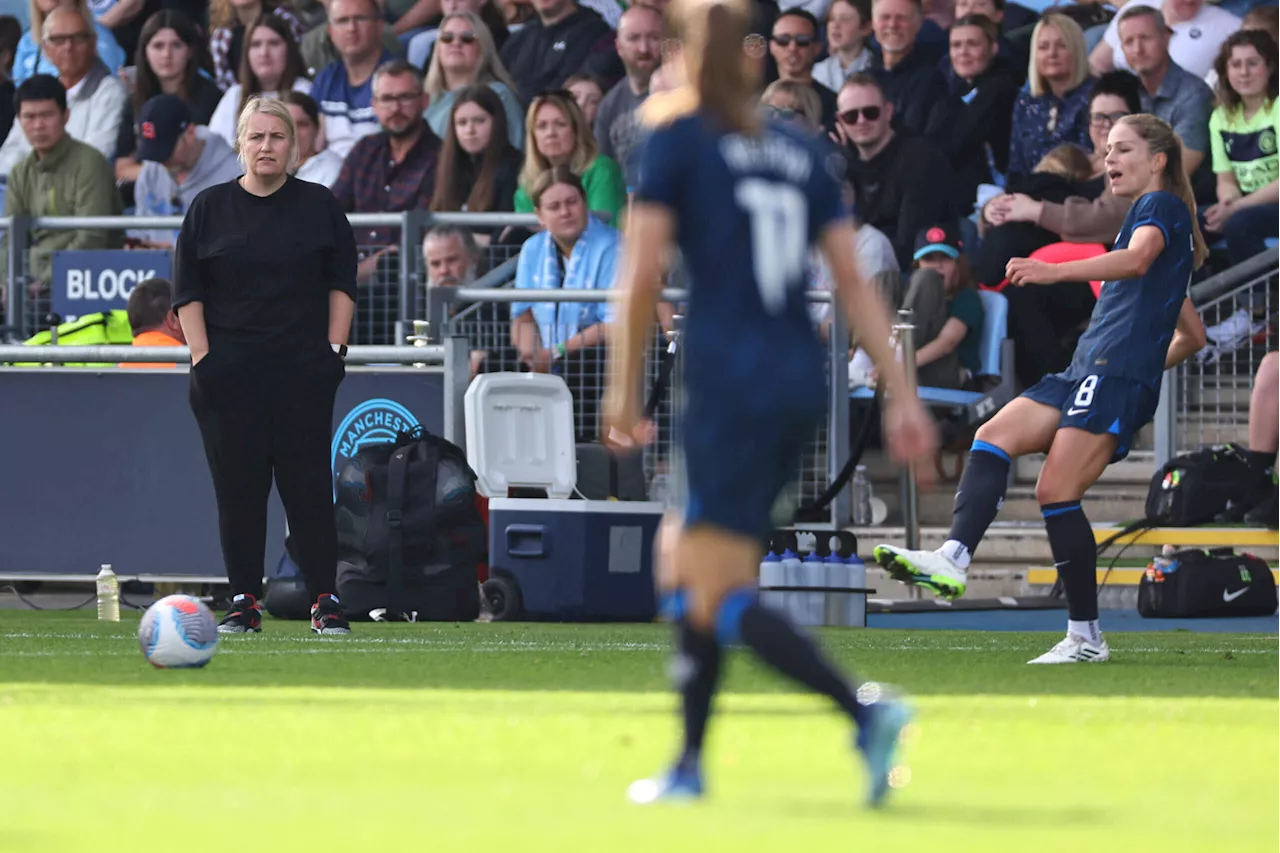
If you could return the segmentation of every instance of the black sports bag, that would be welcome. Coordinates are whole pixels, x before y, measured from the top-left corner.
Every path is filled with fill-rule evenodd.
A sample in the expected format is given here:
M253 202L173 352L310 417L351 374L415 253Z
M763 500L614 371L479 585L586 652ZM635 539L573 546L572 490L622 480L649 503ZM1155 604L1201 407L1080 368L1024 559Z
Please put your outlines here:
M1208 447L1173 458L1154 473L1150 486L1145 507L1147 521L1153 525L1190 526L1212 522L1216 516L1228 509L1233 501L1246 500L1253 477L1244 453L1235 444Z
M1277 589L1273 575L1266 562L1250 554L1236 554L1228 547L1208 551L1182 550L1152 562L1139 582L1138 611L1145 618L1268 616L1277 611Z

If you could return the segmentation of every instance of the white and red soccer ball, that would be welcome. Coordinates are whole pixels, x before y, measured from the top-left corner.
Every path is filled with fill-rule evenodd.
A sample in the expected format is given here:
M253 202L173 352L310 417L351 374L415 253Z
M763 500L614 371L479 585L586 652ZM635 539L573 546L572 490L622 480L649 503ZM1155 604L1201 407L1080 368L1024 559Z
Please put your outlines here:
M205 666L216 652L218 638L216 618L210 609L196 597L176 594L161 599L152 604L143 615L138 632L139 645L145 658L156 668L197 668Z

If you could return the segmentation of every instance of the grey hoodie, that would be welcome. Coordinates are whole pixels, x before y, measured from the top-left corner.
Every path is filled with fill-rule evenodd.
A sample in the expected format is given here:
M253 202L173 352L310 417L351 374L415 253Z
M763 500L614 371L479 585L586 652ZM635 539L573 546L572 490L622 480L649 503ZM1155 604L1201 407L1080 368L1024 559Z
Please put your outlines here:
M177 184L164 164L155 162L144 162L135 185L135 216L182 216L199 193L206 188L238 178L243 172L241 165L233 151L220 136L203 126L196 126L196 137L204 142L204 148L198 161L181 185ZM171 245L176 241L177 230L129 230L129 236L158 243Z

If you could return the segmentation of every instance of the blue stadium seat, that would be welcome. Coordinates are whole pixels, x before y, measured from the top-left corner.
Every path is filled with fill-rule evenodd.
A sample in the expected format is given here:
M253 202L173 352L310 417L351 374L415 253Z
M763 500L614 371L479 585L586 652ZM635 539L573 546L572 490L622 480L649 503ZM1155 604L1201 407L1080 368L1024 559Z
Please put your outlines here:
M1274 238L1266 238L1264 243L1267 248L1276 248L1280 243L1280 239Z
M984 321L980 344L981 376L999 377L999 384L985 392L977 392L931 387L918 388L919 398L932 408L947 409L960 416L966 425L972 426L982 423L1014 397L1015 381L1013 366L1013 341L1007 340L1008 302L1002 294L992 291L979 291L984 310ZM874 395L872 388L860 387L851 391L850 398L856 401L870 401Z

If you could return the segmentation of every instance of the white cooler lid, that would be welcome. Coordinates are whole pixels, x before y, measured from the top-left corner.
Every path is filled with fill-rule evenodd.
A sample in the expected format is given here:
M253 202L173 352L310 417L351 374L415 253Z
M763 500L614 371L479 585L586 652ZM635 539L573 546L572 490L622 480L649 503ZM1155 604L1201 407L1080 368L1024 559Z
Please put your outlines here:
M572 396L563 379L554 375L534 373L491 373L477 376L465 393L466 450L468 461L478 477L478 488L482 496L506 498L510 487L544 488L549 498L569 498L576 484L576 457Z

